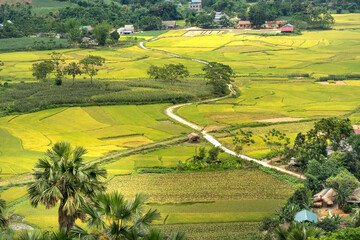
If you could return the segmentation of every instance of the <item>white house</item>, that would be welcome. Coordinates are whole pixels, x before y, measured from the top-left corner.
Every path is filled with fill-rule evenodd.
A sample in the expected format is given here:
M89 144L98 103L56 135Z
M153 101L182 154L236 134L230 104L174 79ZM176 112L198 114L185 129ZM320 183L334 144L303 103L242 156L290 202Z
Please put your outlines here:
M120 34L118 35L130 35L134 33L134 26L132 25L125 25L124 27L116 29L118 30L116 31Z

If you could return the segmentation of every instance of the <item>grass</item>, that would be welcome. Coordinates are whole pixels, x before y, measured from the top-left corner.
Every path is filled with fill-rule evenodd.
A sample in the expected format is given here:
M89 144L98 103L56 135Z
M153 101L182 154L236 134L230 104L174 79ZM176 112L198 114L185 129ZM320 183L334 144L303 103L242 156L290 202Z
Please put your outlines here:
M0 87L0 116L21 113L32 112L52 108L67 106L111 105L118 104L142 104L192 101L198 98L211 96L211 86L203 87L205 81L196 79L188 80L184 80L179 83L173 84L157 81L145 79L134 80L128 81L120 81L98 82L92 84L79 80L74 85L71 80L65 80L61 86L51 86L50 83L25 83L9 84L5 87Z

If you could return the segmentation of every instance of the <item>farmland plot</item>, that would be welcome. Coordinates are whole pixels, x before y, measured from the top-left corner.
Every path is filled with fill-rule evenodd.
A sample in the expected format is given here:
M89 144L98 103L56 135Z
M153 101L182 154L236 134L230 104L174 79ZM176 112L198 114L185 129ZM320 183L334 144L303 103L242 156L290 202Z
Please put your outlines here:
M16 116L12 116L0 118L0 130L1 134L0 149L1 153L0 160L4 175L10 176L15 174L28 172L34 167L35 163L39 157L43 156L43 152L52 146L55 142L62 141L69 141L74 145L79 145L85 147L88 151L87 160L95 159L112 150L118 150L135 147L176 136L189 132L189 130L168 120L166 116L162 113L162 109L168 105L166 104L137 106L133 105L117 106L89 107L60 108Z

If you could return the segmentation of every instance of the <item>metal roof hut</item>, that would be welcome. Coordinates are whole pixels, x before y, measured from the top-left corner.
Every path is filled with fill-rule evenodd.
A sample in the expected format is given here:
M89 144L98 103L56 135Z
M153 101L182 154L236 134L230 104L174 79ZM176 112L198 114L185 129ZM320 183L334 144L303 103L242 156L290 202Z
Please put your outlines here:
M197 134L192 132L193 133L188 134L187 136L189 140L188 143L199 143L200 135Z
M324 207L331 206L334 204L336 192L331 188L325 188L320 192L314 195L314 198L313 203L314 207Z
M301 211L296 213L295 216L294 221L299 222L312 222L317 223L318 221L317 215L314 213L307 210L303 210Z

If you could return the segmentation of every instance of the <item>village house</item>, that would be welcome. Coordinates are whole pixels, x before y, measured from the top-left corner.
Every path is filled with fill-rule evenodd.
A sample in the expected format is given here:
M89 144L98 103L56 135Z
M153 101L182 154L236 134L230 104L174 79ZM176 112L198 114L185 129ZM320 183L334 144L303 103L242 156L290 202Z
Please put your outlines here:
M191 2L189 2L188 8L190 9L197 10L195 11L200 12L202 9L202 4L201 0L191 0Z
M294 26L290 24L288 24L284 25L284 26L280 28L281 33L293 33L294 31Z
M175 28L176 26L176 21L162 21L162 24L165 29L171 28Z
M240 29L250 29L254 27L250 21L240 21L233 27Z
M118 30L116 31L120 34L118 35L130 35L134 33L134 26L132 25L125 25L124 27L116 29Z
M265 25L264 23L261 27L267 29L278 29L280 28L288 22L285 20L280 20L278 21L265 21Z
M227 14L219 12L217 12L215 13L214 22L218 22L222 20L220 19L224 17L228 19L229 19L229 16Z

